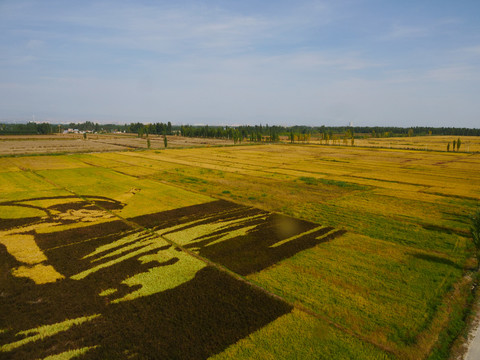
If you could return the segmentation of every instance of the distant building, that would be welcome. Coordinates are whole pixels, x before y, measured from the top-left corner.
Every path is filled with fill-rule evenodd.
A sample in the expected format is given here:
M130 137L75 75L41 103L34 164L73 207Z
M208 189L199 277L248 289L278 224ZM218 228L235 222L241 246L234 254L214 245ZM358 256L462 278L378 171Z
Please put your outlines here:
M79 133L81 132L77 129L74 129L70 128L68 129L63 131L64 134L69 133Z

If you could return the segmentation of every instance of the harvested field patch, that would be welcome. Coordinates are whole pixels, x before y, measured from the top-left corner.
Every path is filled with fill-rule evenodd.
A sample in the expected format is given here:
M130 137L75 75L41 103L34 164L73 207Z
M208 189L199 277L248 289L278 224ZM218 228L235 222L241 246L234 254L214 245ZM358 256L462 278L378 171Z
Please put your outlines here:
M146 149L148 145L146 137L138 138L136 134L88 134L85 140L82 134L55 134L53 135L15 135L0 136L0 155L8 155L12 156L30 154L73 153L116 151L122 151L136 149ZM218 146L233 145L233 141L223 139L187 138L179 136L168 136L168 148L174 148L193 147ZM151 135L149 137L152 149L164 149L164 143L163 136Z

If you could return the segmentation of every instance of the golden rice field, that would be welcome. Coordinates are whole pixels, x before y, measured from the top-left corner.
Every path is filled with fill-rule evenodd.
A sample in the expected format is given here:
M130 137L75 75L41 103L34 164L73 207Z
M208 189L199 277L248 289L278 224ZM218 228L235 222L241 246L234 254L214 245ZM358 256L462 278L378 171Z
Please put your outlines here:
M82 134L23 135L0 135L0 155L6 155L13 156L33 154L52 154L119 151L147 149L148 143L146 136L140 138L135 134L113 133L115 134L88 134L85 140ZM408 149L432 151L447 151L447 144L450 143L450 149L453 153L453 141L461 140L460 152L480 152L480 138L472 136L417 136L413 137L361 138L354 139L354 146L359 147L376 147L392 149ZM195 138L178 136L168 136L168 148L202 147L219 146L230 146L235 144L232 139ZM317 145L344 146L343 134L335 134L336 141L330 140L327 144L318 137L311 137L307 144ZM164 140L162 135L149 135L151 149L160 150L164 149ZM280 136L280 142L286 144L290 143L287 136ZM246 138L243 144L251 144ZM347 140L348 145L351 145L351 140ZM302 145L304 142L295 140Z
M354 144L358 146L377 147L394 148L427 150L443 151L447 151L447 144L450 143L450 146L448 150L453 151L453 141L461 140L461 145L459 151L464 152L480 152L480 141L479 137L469 136L416 136L414 137L401 137L379 138L355 139Z
M396 149L306 145L256 145L242 146L0 158L0 315L0 358L13 359L183 358L189 359L447 359L450 344L456 339L473 281L467 274L476 264L468 231L468 218L480 203L480 154Z

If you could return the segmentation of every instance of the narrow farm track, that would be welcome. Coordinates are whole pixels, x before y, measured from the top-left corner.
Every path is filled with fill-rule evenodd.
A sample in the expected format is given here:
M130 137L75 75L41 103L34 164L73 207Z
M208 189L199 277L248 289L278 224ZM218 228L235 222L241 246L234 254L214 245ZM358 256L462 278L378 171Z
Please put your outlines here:
M344 326L335 322L331 319L299 303L294 303L277 294L266 289L258 284L251 281L220 264L212 261L190 250L166 237L160 235L151 229L142 226L121 216L110 210L103 207L68 188L59 185L53 181L43 176L34 170L22 167L18 167L21 171L28 172L55 187L59 190L63 190L92 205L103 211L107 212L123 222L131 228L135 230L147 231L152 235L179 249L190 256L195 258L245 284L260 291L265 294L273 298L281 301L293 308L328 324L348 335L370 344L381 350L386 352L400 359L407 359L409 355L384 345L376 342L369 338ZM95 166L93 163L88 165Z

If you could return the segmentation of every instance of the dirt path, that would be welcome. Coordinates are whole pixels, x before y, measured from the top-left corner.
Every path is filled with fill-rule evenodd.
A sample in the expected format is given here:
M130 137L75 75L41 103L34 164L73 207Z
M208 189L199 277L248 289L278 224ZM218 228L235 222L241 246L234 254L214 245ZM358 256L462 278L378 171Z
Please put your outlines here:
M480 313L477 312L476 317L472 324L468 335L468 339L465 345L464 345L467 349L462 358L457 360L476 360L480 359Z
M474 337L470 342L468 348L468 350L464 358L464 360L476 360L480 359L480 326L477 326L477 327L472 333Z

